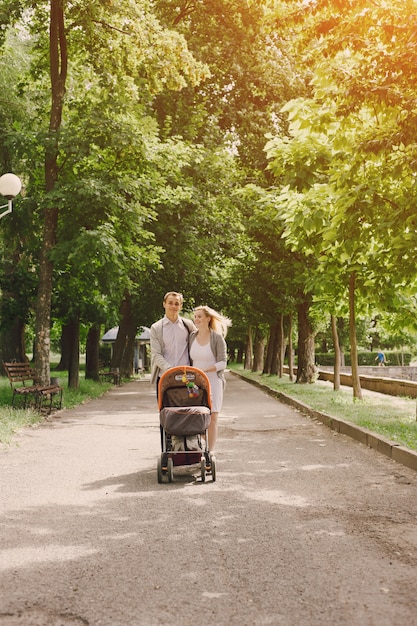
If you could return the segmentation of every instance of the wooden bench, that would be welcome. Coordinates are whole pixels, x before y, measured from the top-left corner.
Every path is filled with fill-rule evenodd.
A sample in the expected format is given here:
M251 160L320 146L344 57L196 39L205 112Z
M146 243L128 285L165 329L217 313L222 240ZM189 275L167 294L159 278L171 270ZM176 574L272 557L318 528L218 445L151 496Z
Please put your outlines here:
M119 386L121 385L121 376L118 368L106 370L104 368L104 363L101 361L99 361L99 377L100 381L111 380L112 383Z
M42 411L45 400L49 402L49 414L52 410L54 396L58 396L58 408L62 408L62 402L63 388L58 384L44 385L40 385L38 378L28 362L3 362L3 367L8 377L11 388L13 393L12 398L12 406L14 407L16 397L20 396L23 400L23 407L26 408L28 403L32 403L38 411Z

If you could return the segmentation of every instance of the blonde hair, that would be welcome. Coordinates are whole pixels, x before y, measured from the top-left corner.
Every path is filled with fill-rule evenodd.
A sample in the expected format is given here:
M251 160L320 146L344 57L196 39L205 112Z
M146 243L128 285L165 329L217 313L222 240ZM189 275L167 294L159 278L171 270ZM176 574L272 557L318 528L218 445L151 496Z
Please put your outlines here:
M215 332L219 333L224 337L226 337L228 328L233 324L230 319L224 316L213 309L205 305L202 305L195 308L194 311L202 311L206 317L210 317L209 328Z

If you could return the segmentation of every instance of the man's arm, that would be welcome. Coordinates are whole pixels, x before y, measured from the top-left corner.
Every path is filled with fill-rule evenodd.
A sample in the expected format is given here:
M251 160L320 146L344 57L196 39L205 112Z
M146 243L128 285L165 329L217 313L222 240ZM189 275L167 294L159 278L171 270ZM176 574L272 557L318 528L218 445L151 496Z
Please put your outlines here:
M162 329L159 333L159 329L152 324L150 331L151 364L152 372L156 368L163 372L170 368L171 364L167 361L165 359L163 355L163 346Z

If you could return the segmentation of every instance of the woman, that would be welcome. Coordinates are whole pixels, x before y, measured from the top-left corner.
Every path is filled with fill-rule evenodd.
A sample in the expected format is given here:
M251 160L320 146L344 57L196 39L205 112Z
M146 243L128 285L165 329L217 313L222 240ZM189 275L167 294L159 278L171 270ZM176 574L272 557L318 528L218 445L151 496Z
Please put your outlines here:
M227 346L224 338L227 333L227 329L231 324L230 320L207 306L200 306L194 309L194 322L197 330L191 333L189 337L190 356L191 364L205 372L210 380L212 406L211 421L208 431L208 447L212 452L216 443L218 426L217 424L218 416L222 406L225 381L224 372L227 362Z

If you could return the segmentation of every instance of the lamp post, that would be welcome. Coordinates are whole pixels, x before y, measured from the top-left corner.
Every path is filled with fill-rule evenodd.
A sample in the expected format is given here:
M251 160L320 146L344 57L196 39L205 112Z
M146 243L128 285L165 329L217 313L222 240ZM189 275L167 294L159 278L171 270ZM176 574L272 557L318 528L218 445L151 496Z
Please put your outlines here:
M15 174L11 173L6 173L0 177L0 194L8 200L7 204L0 206L0 209L7 208L4 212L0 214L0 219L6 215L12 212L12 202L16 195L21 191L22 185L21 181Z

